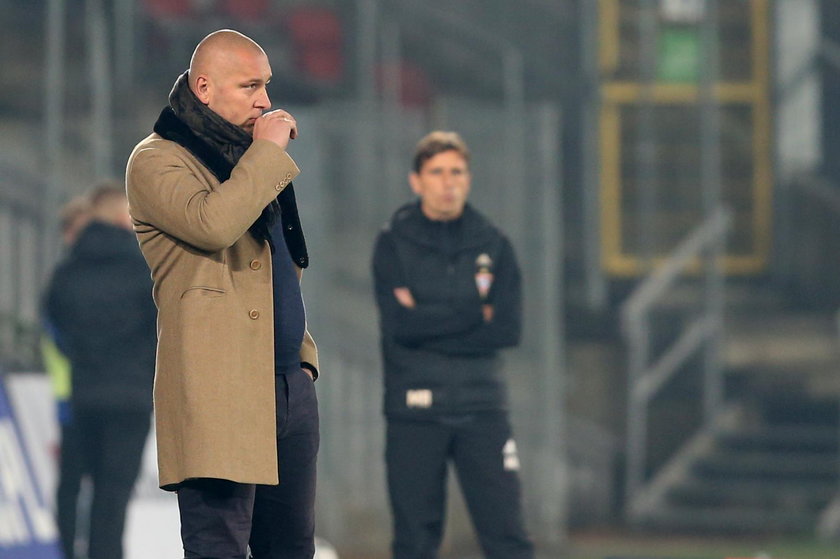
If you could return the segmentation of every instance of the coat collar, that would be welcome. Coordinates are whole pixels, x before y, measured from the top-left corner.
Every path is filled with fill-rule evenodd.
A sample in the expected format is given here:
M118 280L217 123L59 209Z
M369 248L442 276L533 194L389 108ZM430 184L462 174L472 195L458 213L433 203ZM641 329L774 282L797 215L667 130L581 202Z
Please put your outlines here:
M234 166L220 152L199 136L183 121L178 117L170 106L165 106L154 126L154 132L163 138L174 142L185 148L194 156L221 182L228 180ZM295 264L302 268L309 267L309 257L298 213L293 185L289 183L279 195L276 200L285 225L283 229L286 242ZM269 234L271 206L270 204L250 229L252 235L259 240L267 240L271 246L271 239Z

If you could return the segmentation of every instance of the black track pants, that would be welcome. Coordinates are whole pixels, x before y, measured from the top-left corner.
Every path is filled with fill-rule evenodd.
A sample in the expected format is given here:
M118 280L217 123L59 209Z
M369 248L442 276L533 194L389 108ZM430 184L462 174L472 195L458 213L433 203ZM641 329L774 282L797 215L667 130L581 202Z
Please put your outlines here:
M436 559L442 536L445 516L447 463L452 462L481 546L487 559L533 559L533 546L524 528L521 501L518 458L507 415L501 411L452 416L428 421L388 420L386 451L389 493L394 525L393 559Z

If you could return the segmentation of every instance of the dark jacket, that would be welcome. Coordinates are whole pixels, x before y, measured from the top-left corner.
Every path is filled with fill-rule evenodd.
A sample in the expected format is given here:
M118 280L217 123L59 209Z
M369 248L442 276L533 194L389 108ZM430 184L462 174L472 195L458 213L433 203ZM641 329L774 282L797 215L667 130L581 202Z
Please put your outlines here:
M399 209L377 238L373 260L375 293L380 315L381 338L385 375L385 414L394 417L425 417L455 413L506 409L507 402L498 349L518 344L521 330L521 279L511 244L488 220L468 205L460 219L448 222L429 220L421 211L418 201ZM409 287L417 306L410 310L399 304L393 293L395 287ZM492 273L492 281L483 298L477 286L477 280ZM494 306L494 319L484 322L481 306L486 303Z
M152 284L149 271L132 232L95 220L84 229L68 256L55 270L45 298L46 314L55 328L58 343L70 361L72 372L72 390L71 401L74 409L119 409L129 411L151 410L156 341L156 310L151 296Z

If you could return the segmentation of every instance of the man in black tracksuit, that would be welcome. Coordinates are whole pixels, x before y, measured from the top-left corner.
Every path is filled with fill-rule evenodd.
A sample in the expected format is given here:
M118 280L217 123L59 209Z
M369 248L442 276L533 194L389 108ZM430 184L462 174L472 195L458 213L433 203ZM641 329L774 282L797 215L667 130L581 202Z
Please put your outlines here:
M452 460L483 551L489 559L532 559L534 549L523 526L517 452L507 414L507 399L498 350L518 344L521 326L520 276L511 244L491 223L465 202L470 189L469 150L458 135L450 132L433 132L420 141L409 180L420 200L400 208L377 238L373 261L376 300L379 308L385 377L385 413L387 420L386 460L390 500L394 523L393 558L398 559L428 559L436 557L443 533L447 464Z
M122 540L128 502L140 469L143 449L150 429L156 341L156 309L151 295L152 284L149 272L131 228L124 189L116 185L104 185L91 194L92 220L80 233L69 255L55 270L45 296L46 316L54 328L57 344L70 361L72 380L69 421L73 440L62 440L62 459L76 462L92 481L93 494L88 525L86 558L95 559L119 559L123 557ZM76 534L76 513L79 484L59 487L57 499L58 517L63 550L67 559L73 559Z

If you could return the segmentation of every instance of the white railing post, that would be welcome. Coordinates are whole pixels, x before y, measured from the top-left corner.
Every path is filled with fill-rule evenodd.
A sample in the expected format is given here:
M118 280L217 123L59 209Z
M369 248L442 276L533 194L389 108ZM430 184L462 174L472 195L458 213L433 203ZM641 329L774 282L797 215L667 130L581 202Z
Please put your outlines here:
M698 349L705 346L706 366L704 373L704 426L710 426L720 409L722 398L722 375L719 357L722 338L719 332L723 322L723 276L719 260L724 251L726 234L731 222L731 212L719 207L699 226L683 240L664 262L653 270L621 307L622 333L626 340L628 353L628 397L625 484L625 512L630 519L638 515L638 499L646 480L647 460L648 420L647 416L649 403L662 387ZM651 328L649 320L650 312L686 270L705 255L707 284L703 316L688 324L678 338L655 360L651 358Z

